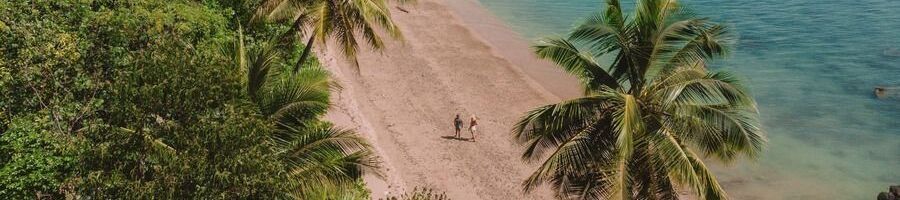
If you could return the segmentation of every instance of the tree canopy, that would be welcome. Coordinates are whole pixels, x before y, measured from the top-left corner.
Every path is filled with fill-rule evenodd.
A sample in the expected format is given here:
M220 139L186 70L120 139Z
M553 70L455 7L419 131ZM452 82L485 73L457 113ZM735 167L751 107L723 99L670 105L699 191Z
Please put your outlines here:
M0 0L0 97L0 171L0 196L17 199L30 198L166 198L235 199L254 198L267 199L298 198L299 183L295 172L298 155L285 155L288 144L300 145L335 137L356 138L360 145L357 149L333 147L311 152L332 155L353 155L375 168L374 158L367 154L365 143L350 131L334 127L319 119L328 106L328 86L317 90L319 105L293 105L294 114L308 114L303 123L310 127L285 126L266 116L279 114L263 106L247 89L247 69L235 62L232 46L239 40L249 49L260 49L273 37L289 29L286 25L266 24L242 34L240 25L248 22L259 1L247 0L128 0L84 0L16 1ZM368 195L359 177L362 172L343 171L349 175L341 180L342 190L302 189L311 195L337 191L362 197ZM272 82L290 82L290 87L307 88L319 83L302 82L311 76L328 84L330 76L310 61L311 71L297 76L276 76ZM273 59L273 68L287 68L297 57L288 56L304 47L301 43L274 50L278 57ZM273 139L288 127L293 131L293 142L280 143ZM292 99L269 95L263 102ZM262 87L263 91L279 91L278 87ZM346 165L347 170L359 168Z

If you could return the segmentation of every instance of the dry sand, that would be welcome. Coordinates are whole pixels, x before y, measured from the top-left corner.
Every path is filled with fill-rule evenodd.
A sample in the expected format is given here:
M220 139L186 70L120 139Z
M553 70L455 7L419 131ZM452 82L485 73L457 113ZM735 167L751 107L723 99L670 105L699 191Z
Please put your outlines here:
M316 52L320 59L334 74L336 79L344 88L334 96L334 106L327 118L340 126L354 128L371 142L382 160L384 177L365 177L375 200L387 194L411 190L418 186L426 186L444 191L453 199L549 199L553 197L547 187L526 195L522 192L520 183L536 168L535 164L525 164L520 159L522 148L511 142L510 129L523 113L535 107L561 100L560 96L575 96L579 90L575 80L547 63L535 59L528 49L528 42L505 27L473 0L420 0L419 5L403 7L410 13L392 7L393 18L401 26L406 42L388 42L383 53L364 52L359 55L360 71L346 62L334 48ZM473 114L479 117L479 132L476 142L445 138L454 134L452 120L457 113L466 118ZM463 132L462 137L470 137L469 132Z

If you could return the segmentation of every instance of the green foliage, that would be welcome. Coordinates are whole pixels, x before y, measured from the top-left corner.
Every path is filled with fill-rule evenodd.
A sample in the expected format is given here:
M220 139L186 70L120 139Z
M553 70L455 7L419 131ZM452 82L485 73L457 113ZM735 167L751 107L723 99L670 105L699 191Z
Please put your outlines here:
M32 114L13 119L8 129L0 138L0 162L4 165L0 166L0 195L6 198L19 199L35 198L36 193L50 195L60 190L59 186L70 176L80 150L78 138L52 132L48 126L50 122L49 116L40 114Z
M381 49L385 46L380 32L386 33L393 38L402 39L401 33L397 25L393 23L388 4L389 0L342 1L324 0L263 0L250 22L255 25L262 21L288 22L292 28L284 34L287 41L295 41L297 36L302 36L307 38L306 46L297 64L298 69L305 61L305 57L310 54L310 50L315 43L324 44L327 39L331 38L338 43L337 45L346 57L355 63L360 44L370 45L374 49ZM408 3L415 2L415 0L392 0L397 3ZM307 29L311 32L303 33ZM363 40L358 42L358 38Z
M310 197L297 194L341 194L349 198L367 198L368 194L359 178L376 165L366 143L349 131L335 128L319 119L328 107L328 92L333 87L326 72L315 65L297 73L281 73L279 69L286 68L285 62L297 58L279 57L285 52L295 52L299 44L275 50L270 64L277 67L274 73L263 76L269 83L258 88L259 99L247 92L247 70L234 65L232 55L221 52L237 40L238 25L247 20L258 2L235 0L183 1L144 0L126 1L106 0L0 1L0 82L0 179L0 196L26 198L42 195L54 198L143 199L154 198L243 199L250 198L273 199ZM250 47L263 46L271 36L280 34L287 27L279 25L265 25L245 37ZM300 168L322 168L305 171Z
M252 107L247 105L228 105L223 108L198 114L198 119L190 124L184 124L158 117L144 128L135 130L119 128L102 131L105 135L95 139L97 147L91 149L82 162L90 169L84 177L80 177L81 193L87 196L148 198L153 197L176 198L217 198L228 199L254 197L276 198L282 196L284 176L279 174L281 166L267 144L269 135L268 124L265 120L255 118Z
M294 188L290 196L301 199L348 199L367 198L368 192L360 186L362 175L366 172L377 172L377 160L368 143L351 131L339 129L318 119L326 112L329 105L329 90L338 86L329 80L331 74L317 66L306 67L296 71L278 61L277 52L271 49L274 45L264 43L248 52L243 42L239 41L234 47L234 64L246 70L246 91L256 105L260 114L274 124L274 132L272 138L274 151L280 160L285 163L285 171L291 181L285 183Z
M581 79L586 93L583 97L540 107L529 112L519 121L513 131L515 139L526 148L522 156L525 161L543 161L540 166L523 184L527 192L544 183L550 183L560 199L678 199L677 190L683 187L693 189L701 199L727 199L727 195L703 161L703 156L730 163L742 156L754 158L763 150L766 140L759 123L755 102L738 80L728 73L707 71L706 61L727 55L730 43L727 27L696 17L685 11L673 0L639 0L633 16L625 17L618 0L608 0L605 11L594 16L578 27L566 38L549 38L534 46L535 53L540 57L554 62L565 70ZM613 57L608 67L602 67L596 58Z

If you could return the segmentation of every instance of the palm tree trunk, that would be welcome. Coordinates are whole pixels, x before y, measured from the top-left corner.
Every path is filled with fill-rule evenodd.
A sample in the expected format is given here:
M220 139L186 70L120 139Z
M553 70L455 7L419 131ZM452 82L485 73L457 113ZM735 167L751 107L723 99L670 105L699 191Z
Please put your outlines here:
M295 72L299 71L300 67L301 68L308 58L312 48L316 35L316 31L312 31L307 43L304 45L306 45L303 52L302 53L295 66L294 71Z

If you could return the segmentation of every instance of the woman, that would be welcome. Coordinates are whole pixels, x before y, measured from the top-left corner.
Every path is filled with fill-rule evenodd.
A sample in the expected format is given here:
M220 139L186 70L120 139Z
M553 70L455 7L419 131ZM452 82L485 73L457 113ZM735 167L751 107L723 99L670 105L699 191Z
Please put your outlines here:
M459 114L457 114L454 120L455 134L455 138L459 138L460 136L460 132L463 125L463 121L461 119Z
M478 124L476 116L473 114L470 119L470 124L469 128L470 132L472 135L472 141L475 141L476 136L475 136L477 129L476 127Z

